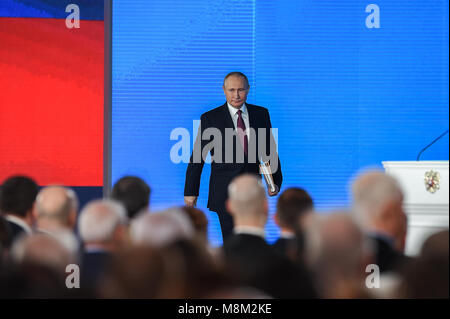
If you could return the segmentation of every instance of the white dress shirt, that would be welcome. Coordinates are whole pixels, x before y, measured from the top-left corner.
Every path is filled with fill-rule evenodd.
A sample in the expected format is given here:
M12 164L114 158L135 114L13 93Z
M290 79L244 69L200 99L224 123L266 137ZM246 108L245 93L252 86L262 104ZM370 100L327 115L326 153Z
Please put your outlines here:
M242 117L245 125L248 143L250 141L249 126L250 128L249 121L249 116L247 108L245 103L241 106L240 110L242 111ZM238 116L237 111L240 109L235 108L228 103L227 102L229 112L234 124L235 130L237 130L237 124Z

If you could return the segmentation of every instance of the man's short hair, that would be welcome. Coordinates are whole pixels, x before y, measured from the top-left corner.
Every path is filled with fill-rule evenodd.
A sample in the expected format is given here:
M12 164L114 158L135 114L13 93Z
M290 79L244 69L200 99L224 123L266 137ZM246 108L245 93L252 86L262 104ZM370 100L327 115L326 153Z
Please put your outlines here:
M309 211L313 209L313 201L309 194L305 190L296 187L292 187L285 190L279 197L277 203L277 214L281 224L288 226L293 226L298 225L300 216Z
M138 212L145 208L149 205L149 198L151 193L151 189L147 183L139 177L131 176L127 176L120 178L113 187L111 197L116 200L122 203L125 207L127 211L127 214L130 219L134 217Z
M12 176L4 181L0 191L0 211L3 213L10 213L22 217L26 217L27 212L31 210L35 201L39 188L35 181L28 177L24 176Z
M247 76L241 72L235 71L233 72L231 72L226 75L223 82L223 86L225 86L226 81L229 77L234 76L238 76L244 79L247 85L247 88L249 88L249 82Z

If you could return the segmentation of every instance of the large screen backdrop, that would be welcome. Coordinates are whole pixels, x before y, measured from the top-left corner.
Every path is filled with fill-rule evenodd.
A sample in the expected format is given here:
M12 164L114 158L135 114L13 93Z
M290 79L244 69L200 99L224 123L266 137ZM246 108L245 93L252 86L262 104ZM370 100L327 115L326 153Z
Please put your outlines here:
M349 206L349 180L361 169L368 166L381 168L381 160L415 160L419 150L448 128L448 1L334 1L277 1L131 0L113 2L112 75L112 118L111 177L113 183L123 176L133 174L144 178L153 188L151 201L152 211L183 203L184 180L187 164L171 160L171 150L186 134L170 138L176 128L185 128L174 132L188 132L191 146L197 132L194 122L204 112L220 105L225 101L221 87L223 78L228 72L238 70L248 74L251 87L247 102L268 107L273 126L278 128L278 145L284 178L282 190L292 186L304 187L312 196L319 212ZM215 246L222 242L217 217L206 209L210 165L204 165L198 205L209 215L209 238ZM422 160L448 160L448 134L423 154ZM275 240L279 232L272 219L277 198L271 198L267 237L269 241Z

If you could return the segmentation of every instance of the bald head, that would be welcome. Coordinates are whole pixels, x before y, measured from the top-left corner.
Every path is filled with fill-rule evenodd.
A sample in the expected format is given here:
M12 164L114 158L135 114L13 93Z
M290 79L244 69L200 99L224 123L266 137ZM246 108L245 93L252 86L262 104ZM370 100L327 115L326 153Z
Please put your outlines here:
M265 191L263 186L261 180L254 175L245 174L237 177L231 182L228 188L229 199L228 200L228 209L239 222L240 219L253 220L264 219L264 224L267 218L267 201Z
M65 225L70 225L78 208L78 200L74 191L68 188L61 186L49 186L42 189L37 195L36 202L37 219L51 219Z

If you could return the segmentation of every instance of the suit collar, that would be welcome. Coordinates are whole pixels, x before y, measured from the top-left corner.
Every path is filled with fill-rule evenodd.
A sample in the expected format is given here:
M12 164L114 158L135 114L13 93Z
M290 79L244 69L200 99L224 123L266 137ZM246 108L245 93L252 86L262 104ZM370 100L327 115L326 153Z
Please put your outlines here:
M246 103L243 104L240 109L237 109L232 106L228 103L227 102L227 106L231 116L233 116L238 112L236 111L241 110L242 112L242 114L248 114Z
M225 102L221 108L225 121L225 127L234 128L234 126L228 107L227 102Z
M250 127L255 129L257 135L257 114L255 114L253 107L251 104L245 103L249 118L249 125ZM226 125L225 127L235 128L234 124L229 111L228 104L226 101L222 106L221 108L225 121Z

